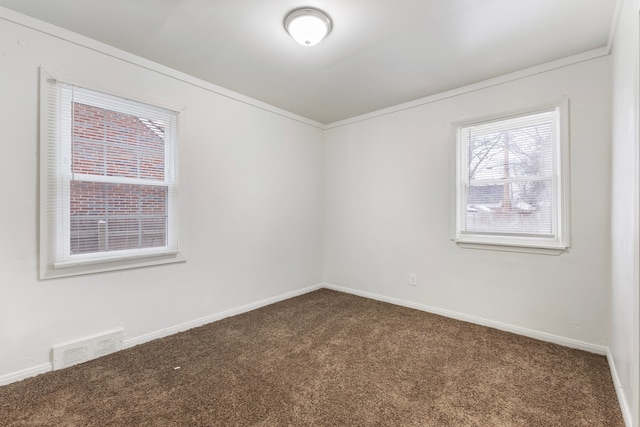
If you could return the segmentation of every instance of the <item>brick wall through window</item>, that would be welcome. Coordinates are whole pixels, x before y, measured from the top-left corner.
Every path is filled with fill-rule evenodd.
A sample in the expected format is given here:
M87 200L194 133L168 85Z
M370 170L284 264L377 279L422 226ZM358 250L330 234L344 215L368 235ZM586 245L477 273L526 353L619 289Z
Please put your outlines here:
M166 245L167 235L167 209L168 191L166 186L148 184L153 182L162 183L165 177L165 154L164 129L161 123L127 114L75 102L73 106L72 170L73 176L70 186L70 254L92 253L119 250L158 247ZM144 184L134 182L137 180L149 180Z

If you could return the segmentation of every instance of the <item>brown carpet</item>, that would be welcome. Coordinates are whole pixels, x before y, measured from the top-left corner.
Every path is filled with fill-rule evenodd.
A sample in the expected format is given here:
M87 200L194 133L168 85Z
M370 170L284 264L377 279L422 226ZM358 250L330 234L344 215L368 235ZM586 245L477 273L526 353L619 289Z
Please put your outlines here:
M0 426L366 426L624 426L605 357L418 311L324 289L257 310L154 341L76 366L0 387Z

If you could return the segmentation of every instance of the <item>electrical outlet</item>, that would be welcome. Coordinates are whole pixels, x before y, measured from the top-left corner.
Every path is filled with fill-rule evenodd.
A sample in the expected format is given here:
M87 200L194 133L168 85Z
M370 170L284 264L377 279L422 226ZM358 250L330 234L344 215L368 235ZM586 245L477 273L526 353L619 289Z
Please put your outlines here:
M409 274L409 285L414 286L416 286L416 275L414 274Z

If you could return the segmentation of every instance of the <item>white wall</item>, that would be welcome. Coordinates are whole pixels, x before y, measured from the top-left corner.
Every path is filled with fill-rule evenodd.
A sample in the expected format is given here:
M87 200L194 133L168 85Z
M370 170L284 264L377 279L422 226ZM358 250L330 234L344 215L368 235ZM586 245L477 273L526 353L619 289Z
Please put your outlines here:
M0 105L3 157L0 178L5 183L0 216L0 384L50 368L52 345L123 326L129 343L136 343L194 321L310 289L323 281L354 291L403 301L557 337L596 348L608 347L611 321L611 349L629 406L638 401L637 273L632 266L637 260L637 187L628 183L637 177L637 165L631 155L635 128L628 112L638 115L636 100L624 87L638 76L629 71L638 59L628 42L638 23L626 14L615 49L614 204L612 241L610 229L611 150L610 145L611 57L600 58L362 120L343 123L324 132L314 123L53 28L54 37L1 18L6 11L0 10ZM37 227L38 68L42 64L48 71L117 89L121 87L162 103L185 108L182 159L188 251L187 263L44 281L37 280ZM453 121L559 102L565 94L571 101L572 249L563 256L550 256L462 249L450 241ZM417 273L418 287L408 287L408 273ZM631 243L629 230L635 230L636 241ZM614 288L612 301L609 285L612 276Z
M612 190L612 305L610 349L614 368L619 381L621 402L631 426L640 426L640 358L639 354L640 340L638 329L639 323L638 262L640 251L638 247L639 219L638 198L639 194L638 127L640 112L638 105L640 75L638 71L639 27L638 23L639 17L638 8L633 0L624 0L622 4L619 24L612 52L614 76L613 97Z
M240 101L232 99L229 92L221 89L223 96L192 83L170 76L179 74L139 59L125 61L113 56L132 57L89 41L90 48L80 46L86 40L58 30L54 33L74 38L74 44L0 18L0 100L2 163L0 178L3 183L0 219L0 384L50 367L52 345L123 326L126 340L138 342L168 328L265 300L292 295L322 282L322 129L310 122L237 96ZM43 281L37 280L38 78L39 64L55 75L75 76L99 87L117 88L169 105L184 108L181 168L186 200L184 214L188 244L187 263Z
M582 347L603 351L608 342L609 327L610 233L609 197L610 187L610 57L601 57L592 60L443 99L350 123L326 130L325 138L325 282L357 292L393 299L439 311L523 331L529 330ZM561 102L565 95L570 97L572 246L568 253L557 256L463 249L450 240L450 225L454 214L451 206L454 134L452 122ZM409 273L417 274L417 287L408 286Z

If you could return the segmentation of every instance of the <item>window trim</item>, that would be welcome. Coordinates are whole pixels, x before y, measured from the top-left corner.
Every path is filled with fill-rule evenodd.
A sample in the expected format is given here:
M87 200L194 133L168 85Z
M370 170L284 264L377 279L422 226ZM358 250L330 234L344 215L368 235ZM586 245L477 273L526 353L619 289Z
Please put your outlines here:
M55 78L40 67L40 112L39 159L40 163L39 178L39 278L45 279L119 270L186 261L184 254L185 244L184 233L179 233L184 221L179 213L183 204L179 190L182 185L179 174L179 159L180 109L165 107L153 101L146 101L144 96L125 96L112 90L106 90L77 82ZM172 164L167 164L176 186L169 191L175 191L176 198L169 196L168 209L173 217L167 237L167 246L160 247L111 251L100 254L92 253L61 257L68 245L64 237L69 227L62 222L69 221L69 215L60 215L61 210L69 209L60 193L71 181L64 174L62 162L69 147L61 147L58 133L63 131L57 127L57 118L50 116L50 103L57 99L55 84L71 85L118 99L124 99L175 112L178 118L175 131L176 140L170 153L165 152L165 159ZM138 185L145 180L134 179ZM56 170L52 170L52 164L57 165ZM56 176L55 181L51 178L52 173ZM162 183L157 181L150 184Z
M569 99L565 97L561 102L543 106L473 119L453 123L455 139L453 157L455 164L453 168L454 173L452 197L452 239L459 247L466 248L529 253L539 254L558 255L570 249L570 205L569 201L570 191L569 179L570 175L569 146ZM558 143L554 145L554 189L553 193L555 208L554 235L549 237L517 235L510 235L506 233L491 233L469 232L463 231L463 209L466 213L466 195L464 188L466 181L461 174L467 169L465 164L466 160L465 154L468 148L462 138L462 129L465 127L518 118L554 110L558 112Z

